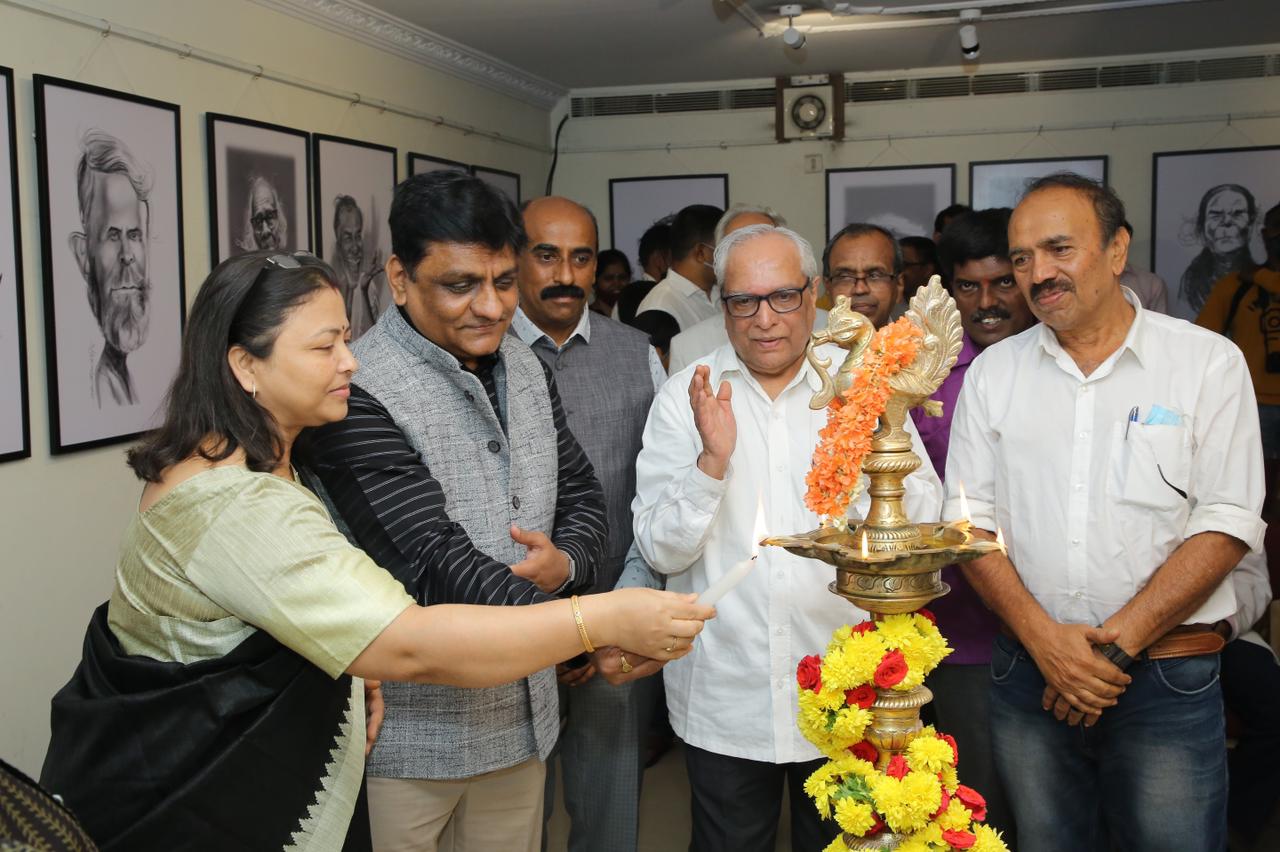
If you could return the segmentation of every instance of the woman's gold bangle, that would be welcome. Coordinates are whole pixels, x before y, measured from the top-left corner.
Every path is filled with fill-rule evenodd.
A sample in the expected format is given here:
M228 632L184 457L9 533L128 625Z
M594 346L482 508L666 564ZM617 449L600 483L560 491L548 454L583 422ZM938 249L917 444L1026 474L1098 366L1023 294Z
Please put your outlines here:
M582 642L587 653L594 653L595 649L587 633L580 608L579 599L577 595L573 595L570 600L574 619Z

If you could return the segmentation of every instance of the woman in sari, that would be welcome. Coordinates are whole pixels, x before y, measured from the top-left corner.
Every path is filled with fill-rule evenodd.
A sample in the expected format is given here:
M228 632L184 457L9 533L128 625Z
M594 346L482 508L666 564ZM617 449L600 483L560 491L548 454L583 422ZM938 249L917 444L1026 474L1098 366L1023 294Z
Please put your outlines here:
M129 453L129 465L146 484L121 548L111 600L96 611L87 633L82 664L53 701L52 738L41 780L76 812L102 850L367 850L370 842L362 788L363 760L380 719L375 682L383 679L481 687L509 682L601 645L633 655L622 667L638 675L685 654L711 611L688 596L635 589L520 607L418 606L396 579L347 542L315 495L300 484L291 462L294 441L303 429L342 419L357 363L347 346L349 328L334 271L313 256L255 252L226 261L215 268L195 298L163 425Z

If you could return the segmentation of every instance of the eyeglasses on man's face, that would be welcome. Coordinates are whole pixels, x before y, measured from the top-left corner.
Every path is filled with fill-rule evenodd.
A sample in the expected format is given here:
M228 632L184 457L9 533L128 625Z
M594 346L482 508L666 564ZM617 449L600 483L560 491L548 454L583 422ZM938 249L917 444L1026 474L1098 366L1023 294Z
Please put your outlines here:
M889 285L893 280L894 276L890 273L881 269L873 269L863 274L859 274L849 271L839 271L831 275L829 279L831 285L841 287L854 287L860 282L865 282L869 287Z
M761 302L767 301L772 311L779 314L794 312L802 306L804 299L804 293L811 285L807 281L803 286L778 289L766 295L759 295L743 293L735 293L720 297L727 312L733 318L751 318L757 314Z

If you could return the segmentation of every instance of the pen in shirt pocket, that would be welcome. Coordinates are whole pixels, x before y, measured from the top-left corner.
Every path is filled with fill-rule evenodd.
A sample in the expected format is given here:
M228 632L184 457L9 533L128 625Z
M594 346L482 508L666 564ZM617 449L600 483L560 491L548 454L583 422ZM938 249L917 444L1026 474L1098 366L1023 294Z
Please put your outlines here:
M1135 406L1130 409L1127 420L1125 432L1125 440L1127 441L1129 434L1129 430L1132 424L1138 421L1139 417L1139 406Z

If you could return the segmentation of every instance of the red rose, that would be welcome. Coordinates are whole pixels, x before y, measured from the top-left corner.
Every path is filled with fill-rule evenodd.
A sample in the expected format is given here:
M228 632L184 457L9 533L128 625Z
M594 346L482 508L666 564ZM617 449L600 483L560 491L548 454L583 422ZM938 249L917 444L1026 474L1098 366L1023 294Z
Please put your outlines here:
M955 739L950 735L944 733L940 733L935 736L951 746L953 755L952 766L958 766L958 745Z
M903 654L898 649L886 653L876 670L874 674L874 683L881 688L889 688L901 682L907 674L907 665Z
M879 756L877 748L869 741L865 739L847 749L852 753L854 757L864 760L873 764L878 760Z
M976 841L976 835L972 832L961 830L956 831L948 830L944 830L941 837L954 848L959 849L967 849L972 847Z
M930 621L933 625L937 626L937 619L934 613L932 613L928 608L922 608L917 611L917 613Z
M845 691L846 703L849 706L857 706L863 709L867 709L871 707L878 697L875 689L865 684L854 689Z
M971 811L972 819L976 821L985 821L987 804L984 797L977 791L963 784L957 786L955 795L967 809Z
M821 690L821 669L822 659L816 655L810 655L803 658L797 666L797 681L800 687L817 692Z
M873 810L872 815L875 822L867 831L863 833L862 837L868 837L879 833L885 829L886 825L880 814Z
M893 756L886 767L885 774L896 779L901 779L911 771L904 758L899 754Z
M851 628L852 633L863 634L875 629L875 626L873 622L869 620L865 620Z
M940 805L938 809L930 818L932 820L936 820L946 811L949 806L951 798L945 787L942 787L941 794Z

